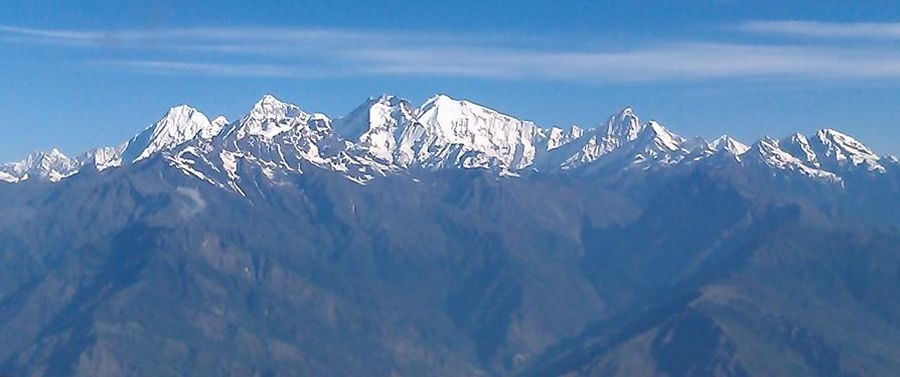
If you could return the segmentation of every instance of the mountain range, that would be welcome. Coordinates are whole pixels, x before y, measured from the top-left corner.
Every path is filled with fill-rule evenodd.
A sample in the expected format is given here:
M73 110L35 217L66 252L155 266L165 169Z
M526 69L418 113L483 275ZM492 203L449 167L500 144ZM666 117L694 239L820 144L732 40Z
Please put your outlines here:
M172 107L162 118L122 144L68 157L55 148L0 167L0 374L38 376L172 375L251 376L337 375L542 376L888 376L900 369L900 159L879 155L853 137L832 129L745 144L726 135L714 140L678 135L657 121L642 121L630 107L622 108L597 127L544 128L472 102L438 95L417 106L395 96L372 97L344 117L334 119L265 95L240 119L212 118L187 105Z
M347 115L333 120L324 114L306 112L299 107L266 95L252 106L248 114L232 122L221 116L211 120L197 109L184 105L173 107L158 121L119 146L98 148L70 159L56 148L48 152L35 152L22 161L4 164L0 170L0 180L12 183L35 179L57 182L85 169L102 170L132 165L158 154L185 173L220 187L242 192L236 169L258 169L271 178L276 174L302 173L306 167L330 171L361 184L380 177L446 169L485 169L507 176L599 169L623 170L632 169L652 170L676 165L709 163L715 160L734 160L742 166L768 167L776 175L798 174L817 181L843 184L843 175L850 173L884 174L898 165L896 156L880 156L852 137L832 129L824 129L809 137L797 133L781 140L765 138L749 146L726 135L710 142L699 137L687 138L677 135L656 121L642 122L631 108L627 107L612 115L603 126L594 128L539 128L532 122L521 120L469 101L436 95L417 107L403 99L388 95L371 98Z

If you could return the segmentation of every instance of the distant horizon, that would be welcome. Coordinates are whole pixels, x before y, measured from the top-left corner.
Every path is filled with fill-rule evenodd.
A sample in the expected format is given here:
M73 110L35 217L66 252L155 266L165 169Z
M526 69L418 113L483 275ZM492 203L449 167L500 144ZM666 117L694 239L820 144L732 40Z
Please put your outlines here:
M419 104L435 92L469 100L544 127L577 125L588 129L602 124L610 113L627 106L685 136L712 138L725 133L748 144L765 136L778 138L797 132L806 135L830 127L852 135L882 155L900 155L900 108L895 104L900 95L900 18L900 4L885 1L862 4L803 1L786 4L775 2L708 1L677 4L656 1L639 4L536 2L512 5L499 0L410 6L401 2L359 2L340 0L336 3L272 0L250 4L191 1L175 5L164 2L60 4L45 1L5 4L0 19L0 126L0 162L18 161L30 153L57 147L68 155L122 142L153 123L174 104L188 104L211 116L224 115L233 120L265 92L332 118L346 114L367 97L387 92Z

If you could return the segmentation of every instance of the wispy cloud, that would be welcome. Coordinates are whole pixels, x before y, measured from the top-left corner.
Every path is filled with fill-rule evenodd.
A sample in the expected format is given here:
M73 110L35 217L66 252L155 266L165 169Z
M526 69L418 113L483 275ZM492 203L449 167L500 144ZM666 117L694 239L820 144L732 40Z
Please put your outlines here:
M704 43L671 43L663 45L613 52L536 52L494 49L410 49L364 50L350 52L347 57L366 64L369 70L377 73L400 74L409 73L516 78L617 81L633 81L765 76L787 76L817 78L856 78L890 76L900 78L900 54L866 50L842 50L797 46L764 46Z
M740 29L751 32L785 36L793 36L827 38L854 38L877 39L900 39L900 23L842 23L807 21L753 21L741 24Z
M669 41L591 51L569 43L558 43L548 38L528 38L458 34L379 32L332 29L201 28L187 29L102 31L55 30L0 26L0 37L10 42L49 44L96 51L97 56L86 59L87 64L149 74L242 77L280 77L313 78L381 75L467 77L513 80L547 80L585 82L620 82L738 78L778 78L812 80L833 79L900 79L900 49L893 46L852 47L835 43L803 44L775 43L764 44ZM818 36L889 35L887 26L865 32L859 23L855 32L837 33L835 24L757 21L742 25L743 31Z
M298 77L303 76L303 71L293 66L265 64L204 63L159 60L101 60L89 62L90 64L103 65L122 68L137 72L167 75L186 74L194 74L239 77Z
M178 201L178 211L183 219L189 219L200 213L206 208L207 204L200 193L198 189L180 186L176 188L176 192L182 195L184 200Z
M0 35L24 43L39 43L78 47L125 48L159 50L164 49L247 54L295 54L313 52L317 49L339 49L396 44L401 45L456 44L475 45L495 43L511 43L516 40L533 41L542 39L535 37L492 35L486 36L463 33L446 34L421 32L411 33L334 29L260 28L249 27L237 28L221 28L217 27L178 29L122 30L86 30L82 31L28 28L0 25Z

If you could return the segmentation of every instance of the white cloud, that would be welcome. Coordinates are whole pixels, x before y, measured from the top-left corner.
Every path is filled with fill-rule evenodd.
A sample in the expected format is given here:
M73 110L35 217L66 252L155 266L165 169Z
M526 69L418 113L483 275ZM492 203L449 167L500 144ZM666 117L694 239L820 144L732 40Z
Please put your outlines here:
M40 43L79 47L101 47L130 48L148 50L197 50L203 52L265 54L269 53L276 54L318 52L323 50L394 44L399 45L453 44L460 43L471 45L501 41L510 41L510 38L499 35L484 36L464 33L443 34L418 32L414 33L335 29L257 28L253 27L233 28L219 28L215 27L179 29L117 30L89 30L83 31L29 28L0 25L0 36L24 43Z
M828 38L855 38L878 39L900 39L900 23L843 23L808 21L751 21L741 25L740 29L751 32L777 35Z
M181 194L185 200L179 200L178 203L179 207L178 210L183 219L189 219L203 211L206 207L206 201L205 201L197 188L191 188L180 186L176 188L177 193Z
M836 79L900 79L900 50L892 46L851 47L831 44L771 44L674 42L641 45L625 48L587 51L547 39L526 39L529 43L507 37L445 34L395 33L315 29L210 28L132 31L79 31L34 29L0 26L0 37L17 39L18 43L49 43L84 48L117 47L102 52L113 57L90 59L88 63L143 73L245 77L282 77L311 78L386 75L465 77L517 80L548 80L592 83L737 78L776 78L809 80ZM758 21L745 24L744 30L759 32L781 30L811 30L808 23L798 25L777 21ZM116 48L134 49L121 54Z
M105 65L123 68L137 72L157 74L193 74L219 76L244 77L301 77L303 72L296 67L287 65L259 64L208 63L187 62L159 60L101 60L91 62L92 64Z

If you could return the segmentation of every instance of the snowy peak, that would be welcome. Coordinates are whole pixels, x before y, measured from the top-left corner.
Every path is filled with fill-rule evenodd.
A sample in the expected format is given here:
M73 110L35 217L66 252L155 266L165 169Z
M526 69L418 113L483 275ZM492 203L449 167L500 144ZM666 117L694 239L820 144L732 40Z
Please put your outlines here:
M270 139L279 134L291 129L299 123L304 123L312 117L301 110L298 106L284 102L271 95L267 94L260 99L251 109L249 113L239 121L232 131L239 140L247 136L254 135Z
M334 131L343 137L352 140L357 140L364 134L370 131L384 128L385 124L400 118L412 119L414 110L409 102L403 99L389 95L383 95L378 97L371 97L348 114L335 120L333 125Z
M799 133L795 133L779 142L779 147L801 161L812 167L820 168L821 167L816 154L813 150L807 137Z
M427 167L458 166L468 168L486 168L498 165L503 169L517 170L528 166L534 161L536 150L534 143L538 130L532 122L524 121L483 106L464 100L456 100L444 95L437 95L429 100L416 111L416 123L422 127L414 131L417 140L406 139L405 145L415 150L417 160Z
M751 147L751 151L756 156L760 157L762 162L766 163L773 167L781 167L788 164L795 163L799 163L799 160L780 148L778 141L775 140L769 137L765 137L757 142Z
M644 137L656 147L662 150L677 151L681 149L686 140L683 138L673 133L657 122L652 120L647 123L643 133Z
M762 164L778 171L786 171L797 172L803 175L825 181L835 183L843 181L838 176L833 173L809 166L801 160L781 148L778 141L767 137L754 144L747 154L749 162L754 163Z
M284 102L270 94L266 94L254 104L249 113L249 117L260 119L270 118L275 119L285 117L294 117L300 114L301 112L300 108L296 105Z
M408 101L389 95L383 95L379 97L372 97L349 114L334 121L333 128L340 136L356 142L359 149L384 162L392 162L400 157L398 150L403 133L415 120L414 115L415 110ZM412 152L407 152L408 156L403 160L410 160Z
M688 140L670 131L658 122L651 120L640 127L637 138L622 145L619 149L626 154L626 161L631 161L631 165L637 165L644 169L648 169L657 166L666 166L676 164L688 157L691 153ZM694 148L703 145L695 143Z
M98 171L102 171L111 168L122 166L122 153L128 145L124 144L117 147L104 147L92 149L92 150L77 157L76 160L80 167L91 166Z
M626 107L611 116L607 122L606 129L606 135L611 139L618 140L620 144L629 141L635 140L644 127L640 122L639 118L631 107Z
M443 123L450 123L456 120L466 119L467 117L502 118L506 120L515 120L515 118L500 113L494 110L471 102L466 100L457 100L443 94L439 94L430 98L416 110L416 115L418 119L424 123L431 124L440 124L442 120L447 120Z
M457 100L443 94L439 94L431 98L418 108L416 112L417 120L425 124L430 124L444 126L444 128L450 128L454 122L471 120L482 121L492 121L496 120L502 122L522 126L524 123L532 126L531 122L525 122L487 107L465 100ZM484 124L486 126L501 124Z
M650 120L642 124L632 108L626 107L608 118L605 127L586 131L581 138L568 144L565 148L558 148L550 155L556 155L544 159L542 165L558 166L561 170L569 170L589 165L593 165L595 161L606 160L599 164L615 170L639 166L645 170L657 165L670 165L681 161L690 154L689 141L675 134L658 122ZM705 146L704 142L696 146Z
M770 169L773 174L780 172L794 172L817 180L844 185L848 174L863 172L868 173L886 173L886 168L881 164L885 161L856 139L833 129L822 129L811 137L796 133L777 141L767 137L754 144L741 158L753 165L762 165Z
M747 152L750 148L749 146L727 135L723 135L709 143L709 148L714 151L717 152L723 151L734 156L740 156Z
M864 145L855 139L841 132L831 129L824 129L817 132L814 136L810 137L797 133L785 138L778 142L779 148L807 166L813 168L831 172L839 175L853 171L860 171L884 173L885 169L881 162L881 158Z
M585 131L576 125L572 125L569 129L563 129L559 127L553 127L548 130L541 130L541 136L545 145L544 151L550 151L567 144L582 137Z
M194 108L185 105L181 105L169 109L165 116L155 124L134 137L129 142L123 153L123 160L127 163L133 163L147 158L158 152L172 149L195 137L200 132L213 133L213 126L205 115Z
M210 122L210 127L201 130L198 134L198 136L205 140L210 140L221 133L221 132L229 123L228 119L223 116L218 116Z
M425 112L432 108L440 106L461 106L464 101L459 101L452 98L444 94L436 94L428 99L417 109L416 113L420 114Z
M56 162L64 160L69 160L69 158L58 149L54 147L48 152L36 152L29 155L28 160L40 160L43 162Z
M33 179L37 179L46 180L52 182L57 182L78 172L78 165L76 161L68 157L56 148L54 148L47 152L34 152L28 155L24 160L18 162L3 164L0 168L0 180L13 183Z
M885 168L880 163L880 157L876 155L873 151L857 140L850 136L832 129L823 129L818 131L813 139L810 143L810 147L821 158L821 163L831 169L839 169L844 168L848 169L863 168L867 171L884 172Z

